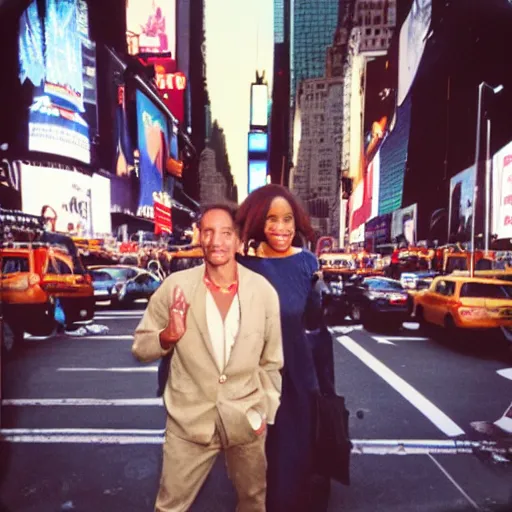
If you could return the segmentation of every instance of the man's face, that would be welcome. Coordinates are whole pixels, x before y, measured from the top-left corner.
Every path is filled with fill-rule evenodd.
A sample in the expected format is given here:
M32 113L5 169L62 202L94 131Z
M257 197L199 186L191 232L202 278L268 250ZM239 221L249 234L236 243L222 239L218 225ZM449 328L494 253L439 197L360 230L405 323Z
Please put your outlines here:
M203 250L206 262L213 266L221 266L235 262L235 255L238 250L240 243L232 218L227 212L221 209L214 209L207 212L203 217L200 224L200 244Z

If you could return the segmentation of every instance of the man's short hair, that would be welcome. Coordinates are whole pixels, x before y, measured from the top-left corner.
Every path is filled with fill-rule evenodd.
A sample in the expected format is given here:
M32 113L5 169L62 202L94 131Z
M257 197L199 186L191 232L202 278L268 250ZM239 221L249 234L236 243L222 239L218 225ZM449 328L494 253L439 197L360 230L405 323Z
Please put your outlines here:
M224 202L215 202L204 204L201 208L199 216L197 223L198 229L201 230L201 226L203 217L210 211L215 210L221 210L227 213L230 217L236 230L238 231L238 227L236 221L236 216L238 209L238 205L232 202L226 201Z

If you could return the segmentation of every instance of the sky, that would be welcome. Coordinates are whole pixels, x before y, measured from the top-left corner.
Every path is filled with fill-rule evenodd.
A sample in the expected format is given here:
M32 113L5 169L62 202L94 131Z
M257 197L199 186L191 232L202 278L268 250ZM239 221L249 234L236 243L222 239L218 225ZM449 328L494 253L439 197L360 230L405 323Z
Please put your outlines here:
M208 88L212 112L212 121L217 119L225 134L229 159L233 176L238 187L238 197L240 202L247 196L247 133L249 129L250 95L250 84L254 82L256 69L265 70L270 92L272 80L273 60L273 0L205 0L206 59Z

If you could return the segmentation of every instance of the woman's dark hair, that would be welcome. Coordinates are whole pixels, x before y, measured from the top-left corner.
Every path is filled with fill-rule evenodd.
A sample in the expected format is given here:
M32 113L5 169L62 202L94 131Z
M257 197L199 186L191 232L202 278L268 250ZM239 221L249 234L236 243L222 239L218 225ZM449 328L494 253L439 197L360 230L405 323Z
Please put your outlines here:
M248 243L253 239L257 244L266 240L264 230L266 221L266 217L272 202L275 198L281 197L289 203L292 209L295 221L296 231L305 238L310 241L314 241L315 235L310 223L309 216L296 197L286 188L282 186L274 184L270 184L259 188L253 191L245 200L239 208L236 217L236 221L239 227L241 239L244 244L246 253L248 249Z

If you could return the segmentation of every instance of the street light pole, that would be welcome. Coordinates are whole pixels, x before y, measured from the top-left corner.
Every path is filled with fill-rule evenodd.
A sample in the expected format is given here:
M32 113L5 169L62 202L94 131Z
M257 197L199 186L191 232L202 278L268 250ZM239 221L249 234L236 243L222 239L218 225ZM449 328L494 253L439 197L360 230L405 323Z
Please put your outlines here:
M480 82L478 89L478 101L477 110L476 133L475 158L475 186L473 190L472 209L471 238L471 249L470 272L471 279L474 277L475 263L475 241L476 209L478 174L478 168L480 148L481 115L481 105L484 82Z
M492 164L490 154L491 123L490 117L487 117L486 142L486 164L485 187L485 236L484 245L485 253L488 254L490 242L491 220L490 218L491 214L491 184Z
M471 235L471 249L470 272L470 276L474 278L475 262L475 236L476 214L476 206L478 186L478 168L480 148L481 116L482 98L484 86L490 89L494 94L498 94L503 89L503 85L499 85L494 88L485 82L480 82L478 89L478 103L477 112L476 135L475 158L475 186L473 192ZM488 250L489 244L490 203L491 191L491 173L489 159L490 161L490 121L488 118L487 123L487 151L486 174L486 188L485 193L486 197L485 214L485 249Z

